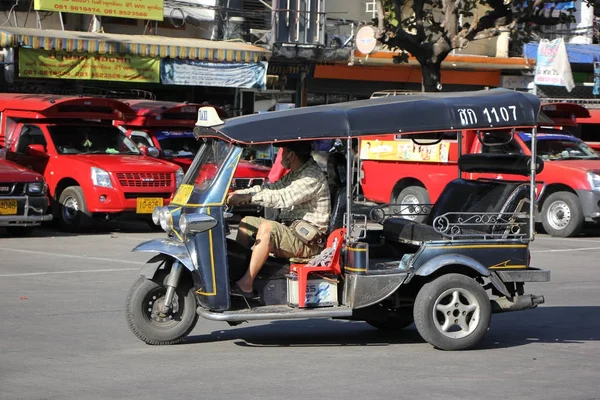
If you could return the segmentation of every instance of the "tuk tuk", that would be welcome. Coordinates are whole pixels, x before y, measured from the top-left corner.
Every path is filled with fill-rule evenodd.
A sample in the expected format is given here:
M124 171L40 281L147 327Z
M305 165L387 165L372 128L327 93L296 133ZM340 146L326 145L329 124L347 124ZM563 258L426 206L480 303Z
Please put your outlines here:
M156 208L152 217L170 236L141 243L133 251L158 253L143 267L126 300L126 318L131 331L146 344L161 345L180 343L194 328L199 317L233 325L256 320L327 318L363 321L379 329L400 330L414 323L422 338L440 350L470 349L483 339L493 313L529 309L545 302L543 296L526 293L525 282L549 282L551 272L532 267L529 246L535 235L533 214L536 198L536 175L544 166L535 154L535 135L540 104L537 96L500 89L487 91L426 94L375 99L244 116L222 121L212 108L200 109L194 135L203 143L170 206ZM311 259L285 259L270 257L253 284L259 298L252 300L230 294L230 287L248 268L251 251L228 237L226 195L244 147L277 142L342 138L346 150L329 155L327 175L333 204L327 242L322 252ZM476 129L480 141L496 129L511 132L525 128L533 130L532 155L468 154L458 159L462 172L480 172L529 176L528 182L493 179L473 180L458 178L449 183L435 204L376 207L361 215L352 211L352 140L393 131L416 140L436 140L435 134L454 129ZM417 208L428 216L422 223L402 217L404 210Z

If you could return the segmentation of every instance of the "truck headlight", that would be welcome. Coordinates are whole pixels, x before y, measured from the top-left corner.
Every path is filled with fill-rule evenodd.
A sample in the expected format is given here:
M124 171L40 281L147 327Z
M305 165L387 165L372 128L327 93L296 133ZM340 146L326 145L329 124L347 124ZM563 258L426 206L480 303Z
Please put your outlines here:
M35 183L31 183L27 184L27 193L30 194L42 194L44 191L44 182L33 182Z
M588 180L590 184L591 188L591 190L596 191L600 191L600 174L595 172L590 171L586 174L588 175Z
M175 176L176 187L179 187L182 182L184 177L184 173L182 169L180 168L176 171Z
M108 188L113 188L109 173L102 169L95 167L91 167L91 175L94 186L98 186Z

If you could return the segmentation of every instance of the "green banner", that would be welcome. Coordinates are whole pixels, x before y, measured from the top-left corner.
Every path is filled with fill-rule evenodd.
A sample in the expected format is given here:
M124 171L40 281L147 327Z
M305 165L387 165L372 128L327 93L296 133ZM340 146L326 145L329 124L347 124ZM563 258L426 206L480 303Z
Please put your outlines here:
M105 55L90 53L79 53L64 51L50 51L35 49L19 48L19 77L26 78L46 78L92 80L119 81L149 83L160 83L160 59L133 55L121 56Z

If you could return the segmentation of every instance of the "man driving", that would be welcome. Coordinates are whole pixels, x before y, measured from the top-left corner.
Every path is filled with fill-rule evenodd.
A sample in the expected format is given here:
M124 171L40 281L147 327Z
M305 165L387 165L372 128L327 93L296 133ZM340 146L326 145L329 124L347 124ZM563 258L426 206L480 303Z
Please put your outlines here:
M252 204L281 209L278 222L256 217L246 217L241 220L236 240L241 244L249 248L253 248L249 268L243 277L235 283L231 292L249 298L253 297L253 283L256 276L266 261L270 253L282 258L311 257L320 253L325 244L331 209L330 193L326 177L317 163L311 156L311 143L306 141L280 144L283 148L282 165L291 171L275 182L236 191L230 194L227 201L230 206Z

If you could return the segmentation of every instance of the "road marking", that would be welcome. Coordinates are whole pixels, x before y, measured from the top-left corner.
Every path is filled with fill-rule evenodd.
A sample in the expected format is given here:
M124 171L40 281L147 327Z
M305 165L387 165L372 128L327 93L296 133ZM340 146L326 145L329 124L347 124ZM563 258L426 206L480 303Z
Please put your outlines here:
M64 271L39 272L27 273L4 274L0 275L1 278L8 277L34 276L42 275L61 274L91 273L113 272L134 271L138 271L140 268L125 268L121 269L106 269L86 270Z
M0 248L0 251L9 251L21 253L32 254L37 254L47 256L52 256L68 258L81 259L96 261L102 261L114 263L120 263L140 265L144 265L144 262L134 261L130 261L117 259L98 257L93 257L74 255L53 253L40 251L28 250L22 249L4 248Z
M534 250L530 252L532 253L547 253L562 252L579 251L596 250L600 250L600 247L589 247L587 248L581 248L561 249L540 250Z
M591 239L575 238L560 238L546 237L542 237L536 236L535 240L543 240L562 241L566 241L585 242L596 243L596 244L600 242L600 238L595 240Z

